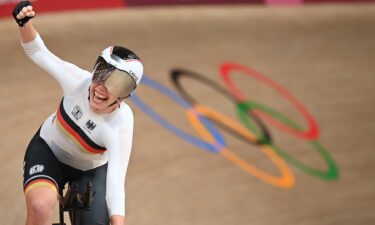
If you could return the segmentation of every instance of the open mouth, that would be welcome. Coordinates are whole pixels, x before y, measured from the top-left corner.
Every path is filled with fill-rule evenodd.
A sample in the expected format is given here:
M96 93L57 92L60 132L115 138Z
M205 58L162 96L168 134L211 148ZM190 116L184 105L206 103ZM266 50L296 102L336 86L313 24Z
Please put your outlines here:
M93 92L94 100L96 100L98 102L104 102L108 100L108 97L103 95L102 95L96 91Z

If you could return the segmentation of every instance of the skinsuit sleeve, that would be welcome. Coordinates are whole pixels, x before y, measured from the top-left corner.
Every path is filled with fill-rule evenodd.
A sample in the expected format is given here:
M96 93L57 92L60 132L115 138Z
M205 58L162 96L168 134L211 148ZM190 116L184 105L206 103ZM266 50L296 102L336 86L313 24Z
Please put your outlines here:
M68 62L62 60L48 50L43 41L38 33L36 37L33 41L26 43L20 42L27 56L31 58L31 60L48 73L55 79L56 79L62 88L65 96L68 92L69 93L79 86L80 82L87 78L91 76L90 72L82 69Z
M110 217L111 215L120 215L125 216L125 178L130 157L132 145L133 133L133 114L131 114L123 125L119 127L116 131L112 133L110 140L112 140L108 144L108 168L107 172L106 193L106 199Z

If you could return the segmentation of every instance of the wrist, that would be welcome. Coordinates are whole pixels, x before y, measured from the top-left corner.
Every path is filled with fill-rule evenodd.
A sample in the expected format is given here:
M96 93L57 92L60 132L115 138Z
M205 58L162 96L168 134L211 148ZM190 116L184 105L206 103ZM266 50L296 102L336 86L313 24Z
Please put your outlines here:
M120 215L112 215L110 218L110 224L113 225L124 225L125 217Z

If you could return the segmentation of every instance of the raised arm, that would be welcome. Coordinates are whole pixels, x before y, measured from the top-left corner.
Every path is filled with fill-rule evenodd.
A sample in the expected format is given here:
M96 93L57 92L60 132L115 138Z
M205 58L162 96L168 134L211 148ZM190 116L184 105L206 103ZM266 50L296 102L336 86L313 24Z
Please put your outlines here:
M15 7L13 11L13 16L19 26L20 36L22 46L25 52L34 62L58 81L65 94L71 93L85 78L91 77L91 73L61 59L49 51L35 28L31 22L31 19L35 17L36 14L30 2L28 1L20 1Z

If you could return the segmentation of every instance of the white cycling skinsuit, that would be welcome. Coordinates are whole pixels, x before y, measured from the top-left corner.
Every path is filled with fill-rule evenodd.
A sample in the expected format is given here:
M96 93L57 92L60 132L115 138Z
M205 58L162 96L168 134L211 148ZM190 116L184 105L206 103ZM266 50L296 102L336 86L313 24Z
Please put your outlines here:
M40 129L40 137L44 140L59 162L60 162L81 171L88 171L103 166L107 163L105 200L107 204L109 216L114 215L125 215L125 190L124 183L132 146L133 130L133 114L129 106L125 103L121 102L120 107L111 113L105 114L97 114L90 109L89 104L89 87L91 83L92 75L89 71L84 70L72 64L62 60L50 52L44 44L39 34L33 41L26 43L21 43L26 54L39 66L54 78L60 84L64 95L56 112L49 116ZM37 173L30 175L24 184L26 190L28 185L43 175ZM48 176L49 179L58 186L61 185L54 177Z

